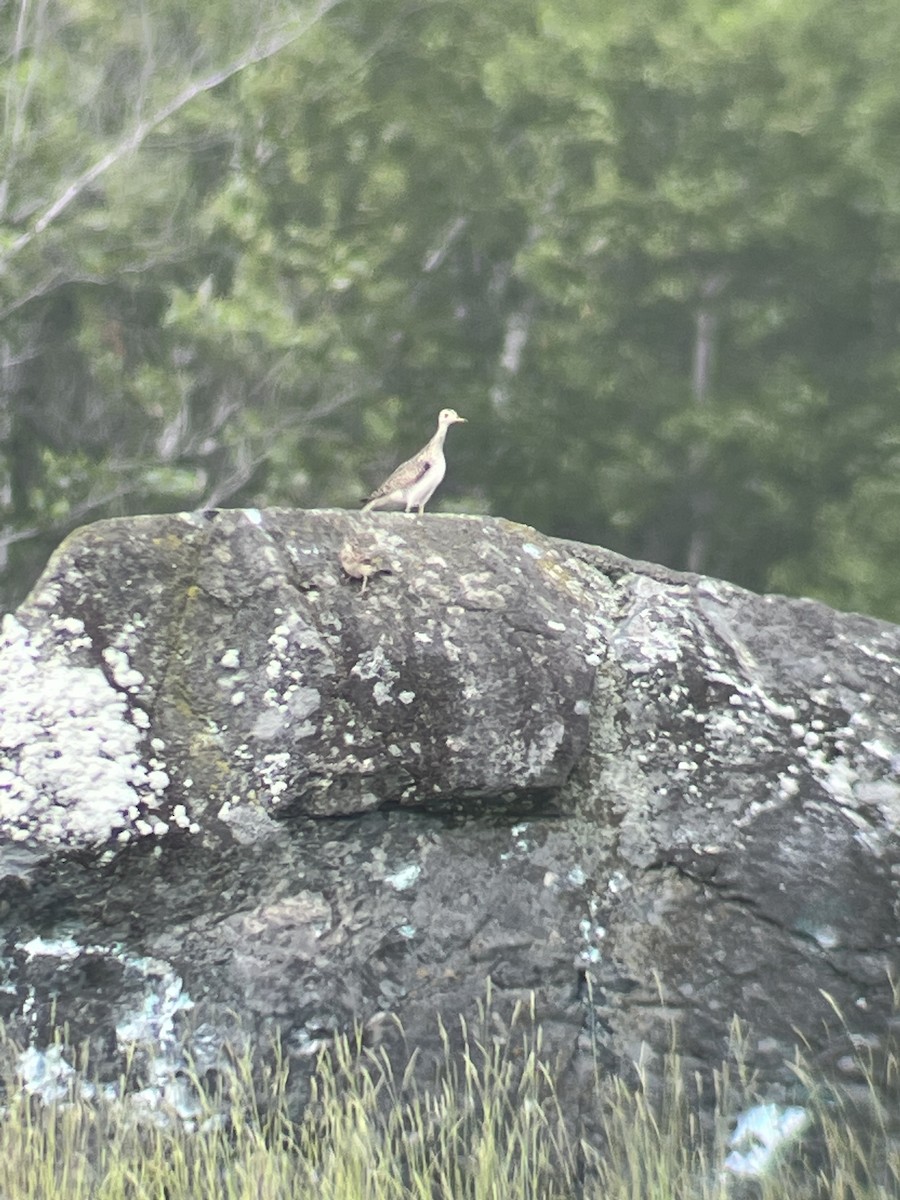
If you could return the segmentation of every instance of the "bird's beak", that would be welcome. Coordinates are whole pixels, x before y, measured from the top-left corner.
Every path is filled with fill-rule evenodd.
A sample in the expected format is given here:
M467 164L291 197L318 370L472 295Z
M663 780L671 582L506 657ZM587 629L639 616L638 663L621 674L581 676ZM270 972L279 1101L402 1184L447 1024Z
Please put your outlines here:
M457 416L455 419L454 423L467 423L467 419Z

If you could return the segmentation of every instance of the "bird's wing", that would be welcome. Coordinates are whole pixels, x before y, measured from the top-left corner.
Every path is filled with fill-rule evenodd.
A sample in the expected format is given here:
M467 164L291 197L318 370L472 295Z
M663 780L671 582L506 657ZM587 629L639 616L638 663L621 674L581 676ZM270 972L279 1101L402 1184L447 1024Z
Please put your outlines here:
M368 497L366 502L380 498L398 490L410 488L422 478L432 465L431 456L420 453L397 467L393 473Z

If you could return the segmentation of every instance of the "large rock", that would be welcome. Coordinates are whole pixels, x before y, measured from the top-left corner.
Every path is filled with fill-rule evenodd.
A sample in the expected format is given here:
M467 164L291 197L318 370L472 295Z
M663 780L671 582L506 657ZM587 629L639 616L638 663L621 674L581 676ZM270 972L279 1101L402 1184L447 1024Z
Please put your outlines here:
M0 1015L40 1036L52 1007L113 1071L116 1045L135 1036L135 1010L156 1012L148 1033L171 1052L189 994L208 1047L232 1027L235 1011L250 1037L275 1028L298 1057L356 1019L374 1028L388 1011L400 1017L409 1041L440 1052L435 1015L472 1014L490 976L498 1010L534 992L545 1044L572 1112L588 1104L597 1054L613 1066L668 1044L670 1017L677 1020L682 1049L700 1069L721 1059L734 1013L752 1026L752 1062L773 1098L786 1097L792 1077L783 1063L801 1034L826 1069L853 1071L848 1049L861 1040L876 1056L886 1050L892 1022L890 974L897 972L900 793L900 629L872 620L646 565L490 518L270 511L108 521L73 534L7 628L0 658L0 911L7 941Z
M587 628L589 572L562 568L563 556L498 521L441 522L440 536L424 539L407 524L335 513L271 513L204 518L166 517L99 523L68 541L9 631L10 669L44 681L51 698L42 711L24 691L15 712L7 711L4 741L17 782L0 822L13 839L79 845L194 821L251 803L268 813L352 814L396 802L416 805L479 797L519 797L562 786L587 742L596 634ZM340 566L344 547L377 554L390 568L365 589ZM84 772L99 774L100 796L85 796Z

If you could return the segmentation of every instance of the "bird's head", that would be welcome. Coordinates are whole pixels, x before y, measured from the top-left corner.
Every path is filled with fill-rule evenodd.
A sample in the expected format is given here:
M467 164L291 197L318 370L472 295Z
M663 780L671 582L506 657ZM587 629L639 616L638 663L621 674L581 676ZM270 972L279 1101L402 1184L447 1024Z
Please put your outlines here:
M466 423L466 419L458 415L455 410L448 408L444 408L439 414L438 422L440 427L445 428L454 423Z

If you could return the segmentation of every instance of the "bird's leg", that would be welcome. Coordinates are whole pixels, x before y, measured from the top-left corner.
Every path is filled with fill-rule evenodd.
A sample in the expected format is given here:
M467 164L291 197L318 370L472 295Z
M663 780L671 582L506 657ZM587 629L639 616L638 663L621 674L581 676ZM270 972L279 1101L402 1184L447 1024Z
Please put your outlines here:
M419 504L418 509L418 515L421 516L424 514L424 502Z
M366 589L367 581L367 576L363 575L360 595L363 595Z

